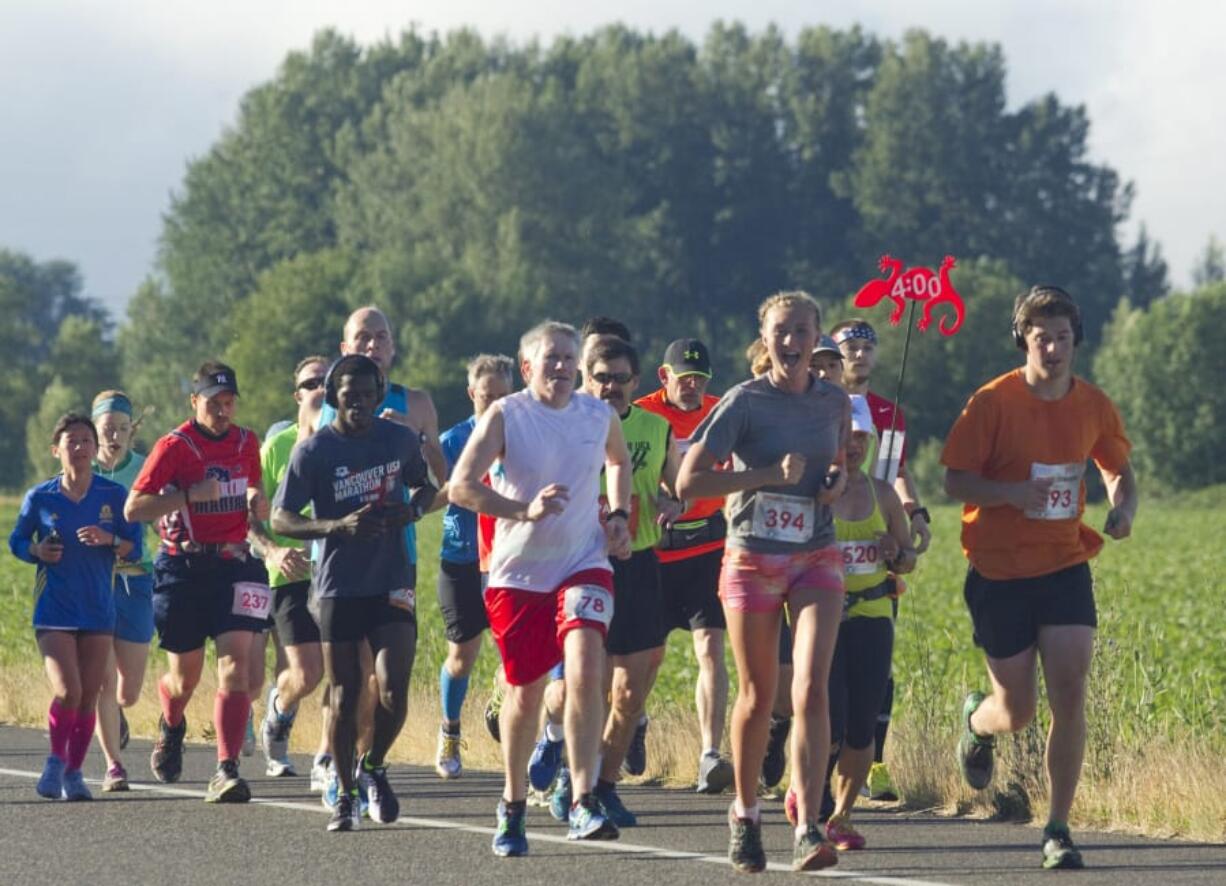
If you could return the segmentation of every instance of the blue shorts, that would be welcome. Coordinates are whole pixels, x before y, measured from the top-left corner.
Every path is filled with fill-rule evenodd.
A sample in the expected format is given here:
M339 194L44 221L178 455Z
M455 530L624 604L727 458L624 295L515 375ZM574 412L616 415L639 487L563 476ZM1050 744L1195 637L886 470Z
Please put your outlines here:
M116 575L113 589L116 614L114 633L115 639L137 644L147 644L151 641L155 629L153 612L153 577L147 574L130 576Z
M231 631L259 632L268 628L269 617L257 618L236 614L236 584L242 582L261 587L271 600L267 573L261 561L253 557L242 559L203 554L172 556L160 551L154 562L153 614L162 649L176 653L190 652L202 648L206 640Z

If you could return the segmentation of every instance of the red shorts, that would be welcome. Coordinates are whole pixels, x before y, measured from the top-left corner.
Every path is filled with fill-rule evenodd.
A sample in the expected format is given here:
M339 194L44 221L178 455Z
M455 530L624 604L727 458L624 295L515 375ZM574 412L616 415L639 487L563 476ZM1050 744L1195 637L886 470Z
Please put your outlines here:
M514 588L488 587L484 599L492 636L500 651L507 683L518 686L533 683L562 661L564 636L571 630L580 627L596 629L604 638L613 613L613 580L611 570L589 569L570 576L551 591L543 593Z

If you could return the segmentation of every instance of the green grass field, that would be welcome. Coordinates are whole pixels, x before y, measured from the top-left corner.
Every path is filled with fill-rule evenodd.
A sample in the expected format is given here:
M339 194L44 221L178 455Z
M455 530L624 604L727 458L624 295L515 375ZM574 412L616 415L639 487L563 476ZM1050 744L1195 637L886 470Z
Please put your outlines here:
M1216 760L1226 749L1226 582L1223 578L1221 531L1226 522L1226 486L1159 501L1143 500L1132 538L1122 543L1109 541L1094 565L1100 629L1089 702L1090 736L1085 773L1086 791L1094 785L1118 787L1123 760L1159 747ZM985 685L982 658L970 643L970 623L960 596L965 565L958 543L958 509L944 506L933 508L935 542L909 583L898 624L895 671L898 686L895 743L945 743L953 737L960 700L969 687ZM33 568L8 555L0 559L0 672L29 675L39 666L30 621ZM434 593L441 519L433 514L420 526L419 642L414 681L427 698L447 649ZM653 716L673 717L668 722L690 724L696 668L687 633L673 632L656 692L648 704ZM1001 813L1003 800L987 810L958 798L945 750L932 757L902 755L903 748L890 748L902 779L923 804ZM1095 821L1222 839L1226 834L1219 791L1207 825L1192 811L1191 822L1137 814L1102 813ZM1035 733L1018 738L1012 765L1030 768L1030 782L1042 784L1034 753L1027 762L1025 750L1036 743ZM490 646L485 647L472 686L487 687L497 662ZM16 511L16 500L1 500L6 534ZM1157 771L1155 790L1171 790L1172 771ZM1101 527L1106 508L1091 507L1087 521ZM47 688L35 682L25 690L37 696L39 709ZM1121 806L1113 794L1100 799L1104 810ZM1154 769L1166 770L1172 761L1155 762ZM155 660L149 672L158 674L164 666Z

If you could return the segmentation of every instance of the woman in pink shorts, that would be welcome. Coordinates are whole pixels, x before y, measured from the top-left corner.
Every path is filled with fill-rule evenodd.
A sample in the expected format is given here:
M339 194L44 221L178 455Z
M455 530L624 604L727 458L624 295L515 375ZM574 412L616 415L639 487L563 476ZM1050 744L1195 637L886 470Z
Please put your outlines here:
M677 479L684 498L726 496L729 519L727 545L720 578L720 590L739 676L739 690L732 717L731 734L737 796L730 811L730 859L739 871L759 871L765 868L756 795L778 676L778 637L785 604L794 630L792 698L797 724L792 737L793 783L799 806L793 861L796 870L812 870L836 864L837 856L817 825L822 781L829 749L828 675L841 616L843 593L842 557L836 545L830 505L845 488L844 453L850 431L850 400L843 390L810 374L810 356L820 336L820 308L805 292L787 292L768 297L759 308L761 339L771 360L767 374L731 388L695 433ZM716 466L730 458L733 470L718 470Z

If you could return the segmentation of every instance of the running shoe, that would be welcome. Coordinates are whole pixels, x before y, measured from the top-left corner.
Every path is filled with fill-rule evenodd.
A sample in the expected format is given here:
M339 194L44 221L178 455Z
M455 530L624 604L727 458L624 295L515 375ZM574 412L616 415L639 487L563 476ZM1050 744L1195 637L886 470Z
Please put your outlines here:
M321 804L326 808L334 810L339 800L340 792L340 786L339 777L334 762L329 761L328 770L323 788L321 792Z
M1084 869L1084 862L1080 852L1075 846L1067 828L1049 826L1044 829L1042 850L1043 858L1042 866L1046 869Z
M851 824L847 815L830 818L826 825L826 835L828 840L838 851L854 851L863 850L866 846L866 840Z
M350 832L359 829L361 815L358 809L358 802L356 796L350 795L345 795L337 798L333 807L333 813L327 824L327 830L331 832Z
M438 737L435 769L438 775L446 781L460 777L463 770L461 752L466 746L458 731L451 733L444 727L440 725Z
M568 840L612 840L620 837L617 825L609 818L601 804L594 794L587 794L572 805L569 811L569 828L567 836Z
M326 787L329 779L332 759L330 755L322 754L316 756L313 762L310 775L310 791L316 793L322 793Z
M619 828L633 827L637 825L637 816L627 809L620 797L615 786L611 785L603 790L599 783L593 793L603 808L608 819Z
M365 817L369 817L369 790L371 781L369 776L362 769L360 758L355 768L354 781L358 796L360 814Z
M795 836L792 867L794 871L814 871L838 865L838 856L834 847L822 835L818 827L810 821L803 832Z
M650 719L644 714L637 725L623 762L623 769L629 776L640 776L645 772L647 764L646 737Z
M958 743L957 753L961 770L967 784L974 789L981 790L989 784L992 779L995 742L994 737L982 737L972 731L969 718L986 697L981 691L971 691L966 697L962 711L963 731Z
M92 794L86 784L80 769L66 769L63 774L62 793L63 799L70 801L88 801L93 799Z
M551 784L548 790L538 790L530 787L527 792L526 797L526 805L534 807L547 809L551 806L552 790L553 785Z
M564 745L563 740L555 741L550 741L546 735L542 735L536 744L529 762L528 771L529 782L532 787L539 790L545 790L555 781L562 758Z
M707 751L700 757L696 792L703 794L719 794L732 783L734 774L732 764L714 751Z
M735 802L729 806L728 818L730 827L729 858L734 870L744 873L758 873L766 869L766 857L762 843L760 823L748 818L738 818L735 813Z
M266 761L266 775L270 777L292 777L298 775L288 755L289 740L296 712L278 712L276 701L278 697L277 687L274 683L269 690L265 713L261 723L260 738Z
M526 836L526 810L523 805L517 804L510 808L505 800L500 799L497 809L497 829L491 845L494 854L500 857L518 857L528 854L528 842Z
M484 710L484 720L487 731L496 743L500 743L500 713L504 695L504 691L496 673L492 691Z
M563 822L568 820L570 808L572 804L572 785L569 771L564 765L559 770L550 801L550 813L555 820Z
M781 782L786 766L786 748L792 722L790 718L779 717L771 716L768 744L763 762L760 780L763 787L767 789L773 789Z
M46 760L43 771L36 785L36 791L38 795L47 799L61 799L62 795L65 762L56 755L49 755Z
M121 763L114 763L107 771L104 777L102 785L102 791L107 793L112 792L125 792L130 790L127 773Z
M120 750L124 750L128 746L130 739L130 726L122 708L119 708L119 744Z
M205 803L245 803L249 801L251 796L248 784L240 775L237 760L229 759L220 762L216 772L209 782L206 790Z
M368 798L368 816L377 823L388 824L395 822L399 816L400 805L387 777L386 765L375 767L368 766L365 754L358 761L358 770L365 776Z
M836 805L828 783L823 786L821 804L819 808L818 822L823 823L828 821L833 814ZM789 787L785 795L784 809L786 818L793 827L797 826L798 816L797 796L793 788Z
M245 757L249 757L253 755L256 747L256 738L254 728L254 712L250 710L243 741L241 748L241 755Z
M871 766L866 783L867 795L870 800L882 802L893 802L899 800L899 795L893 783L888 767L883 763L875 763Z
M163 783L173 783L179 780L182 770L183 742L186 732L186 718L182 720L178 727L172 728L167 725L163 717L159 717L159 736L154 745L150 759L151 770L156 780Z
M798 820L798 813L797 796L795 790L790 786L785 793L784 809L786 818L791 826L796 827Z

